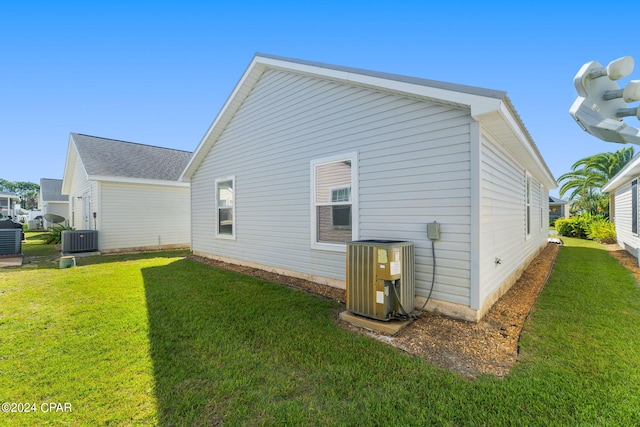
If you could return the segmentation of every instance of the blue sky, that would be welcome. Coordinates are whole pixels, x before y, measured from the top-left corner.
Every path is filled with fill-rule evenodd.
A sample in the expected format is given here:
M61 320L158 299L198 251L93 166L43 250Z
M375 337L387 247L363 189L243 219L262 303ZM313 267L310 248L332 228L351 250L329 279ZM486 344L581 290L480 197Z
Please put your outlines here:
M288 1L198 2L135 1L79 2L61 1L2 2L0 9L0 179L39 182L40 178L62 178L69 134L73 132L185 150L194 150L256 52L406 75L506 91L555 177L567 172L576 160L596 153L620 149L624 146L601 141L582 131L567 112L576 97L572 79L583 63L596 60L604 64L623 55L636 56L638 66L629 78L640 79L640 57L635 28L614 29L612 23L638 11L633 2L616 2L615 7L593 2L469 2L353 1L292 2ZM631 126L640 126L636 120L626 119Z

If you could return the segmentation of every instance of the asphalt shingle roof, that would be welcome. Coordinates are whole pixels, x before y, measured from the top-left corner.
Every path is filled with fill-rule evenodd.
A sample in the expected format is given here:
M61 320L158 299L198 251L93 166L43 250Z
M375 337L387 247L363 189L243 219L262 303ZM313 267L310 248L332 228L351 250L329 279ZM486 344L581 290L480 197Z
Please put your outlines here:
M177 181L193 153L185 151L159 147L80 134L72 133L71 137L74 142L83 165L88 175L160 180Z
M561 199L551 196L549 196L549 203L556 204L568 204L569 202L565 200Z
M40 192L42 196L42 201L68 201L68 195L64 195L61 193L62 187L62 179L56 179L40 178Z

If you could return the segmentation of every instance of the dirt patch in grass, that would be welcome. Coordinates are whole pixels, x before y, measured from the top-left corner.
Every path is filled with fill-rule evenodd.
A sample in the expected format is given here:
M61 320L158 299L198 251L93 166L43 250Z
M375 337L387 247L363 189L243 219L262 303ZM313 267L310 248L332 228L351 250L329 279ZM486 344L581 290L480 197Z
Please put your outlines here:
M620 264L627 268L634 276L640 284L640 268L638 265L638 259L633 256L623 248L616 244L607 244L609 245L604 245L611 255L618 260Z
M337 320L343 327L371 336L416 356L423 358L440 367L458 372L469 377L474 377L480 374L489 374L501 377L507 374L517 359L519 337L525 322L540 291L548 278L559 248L557 244L549 243L545 248L531 263L511 289L497 301L484 318L478 323L462 321L428 313L423 314L395 336L391 337ZM231 270L303 290L344 303L346 298L344 290L263 270L230 264L197 256L190 256L193 260L227 270Z

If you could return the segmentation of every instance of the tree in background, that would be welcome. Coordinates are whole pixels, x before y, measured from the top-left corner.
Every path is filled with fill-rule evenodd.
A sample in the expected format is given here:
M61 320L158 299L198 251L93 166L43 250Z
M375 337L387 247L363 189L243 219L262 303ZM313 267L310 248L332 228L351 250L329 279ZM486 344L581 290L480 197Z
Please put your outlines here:
M564 182L559 190L560 198L570 192L569 201L573 202L571 211L586 212L608 216L609 208L609 195L600 191L634 156L634 147L626 147L615 152L601 153L578 160L572 167L572 171L564 174L558 178L558 182Z
M37 208L38 203L39 185L31 182L12 182L0 178L0 191L8 192L12 192L18 195L21 199L20 204L23 209L33 209Z

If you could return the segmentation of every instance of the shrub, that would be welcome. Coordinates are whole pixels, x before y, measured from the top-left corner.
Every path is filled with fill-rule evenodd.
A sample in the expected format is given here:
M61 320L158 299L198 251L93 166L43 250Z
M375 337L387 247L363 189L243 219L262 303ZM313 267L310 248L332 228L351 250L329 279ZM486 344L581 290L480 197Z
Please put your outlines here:
M609 221L603 218L600 218L593 221L589 224L587 237L600 243L610 244L616 242L616 238L615 225Z
M593 215L589 213L583 213L580 215L567 218L558 218L554 224L559 235L568 237L587 238L603 243L614 243L616 240L615 225L601 215Z
M67 230L76 230L72 227L62 226L55 226L50 229L49 233L44 236L45 244L60 244L62 236L62 231Z
M575 216L568 218L558 218L555 223L556 229L559 235L569 237L584 238L587 236L586 221L582 216Z

